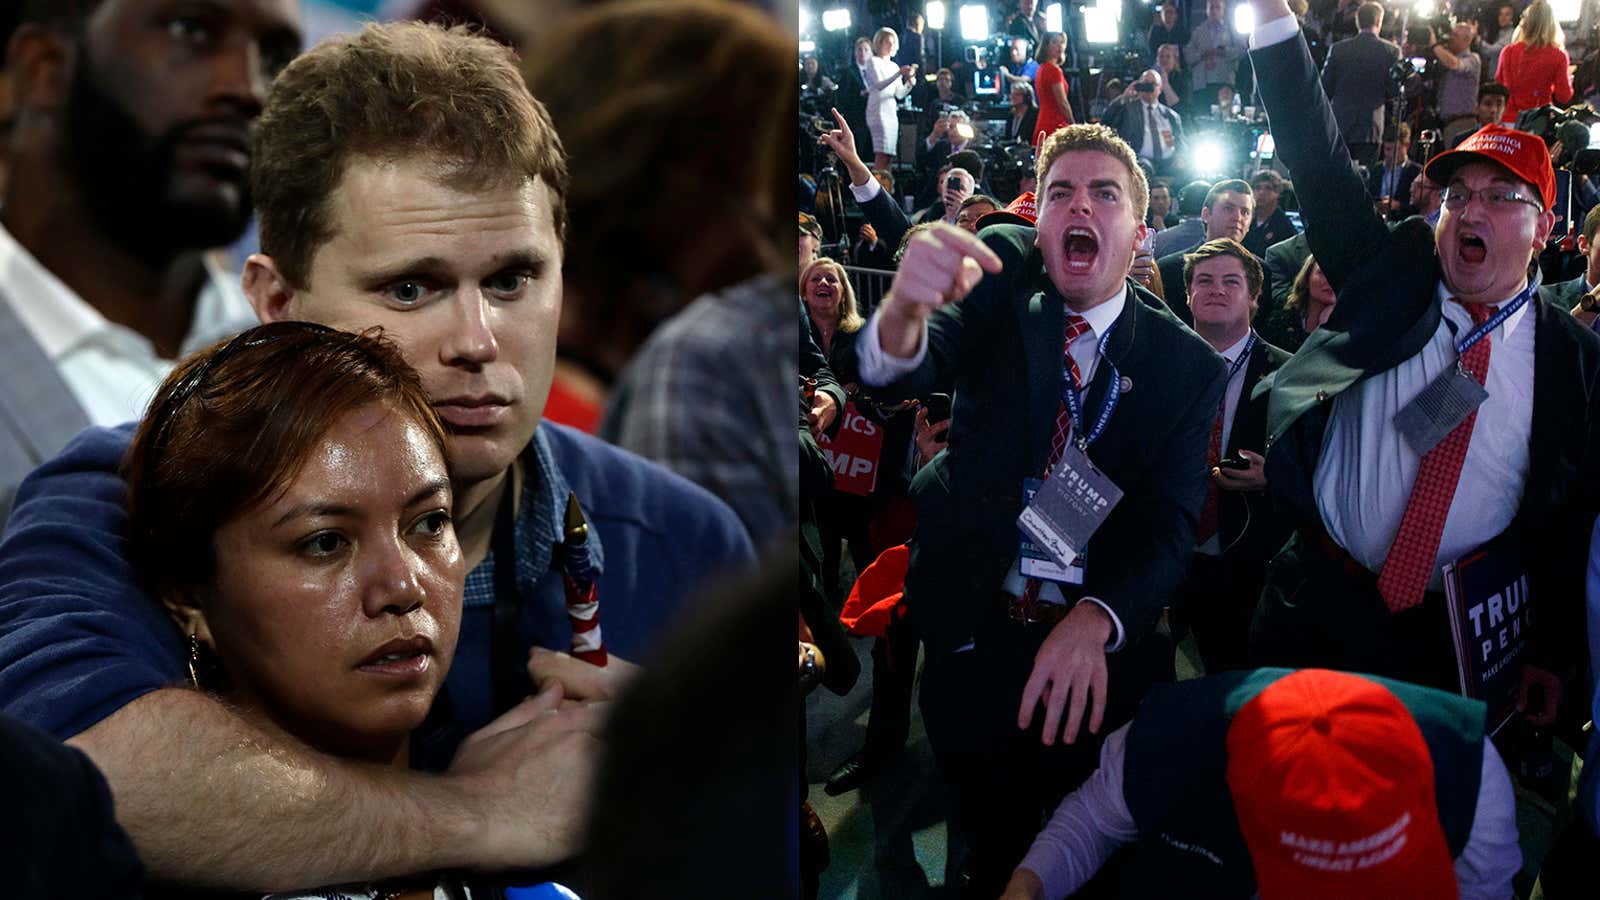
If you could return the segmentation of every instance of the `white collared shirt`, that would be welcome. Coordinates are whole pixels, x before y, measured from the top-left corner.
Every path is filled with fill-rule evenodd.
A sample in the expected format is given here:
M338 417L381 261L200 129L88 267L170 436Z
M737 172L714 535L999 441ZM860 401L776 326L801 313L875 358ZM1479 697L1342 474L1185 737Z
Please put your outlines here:
M1171 127L1158 105L1155 101L1145 101L1141 99L1136 101L1139 108L1138 113L1143 121L1144 137L1138 155L1141 159L1157 160L1171 152L1163 149L1166 138L1171 132ZM1156 125L1154 130L1149 127L1152 117Z
M1441 281L1435 298L1444 311L1438 328L1421 352L1391 369L1371 375L1340 394L1333 403L1314 477L1315 502L1331 537L1371 572L1380 572L1406 509L1422 458L1392 424L1394 416L1431 382L1457 364L1456 342L1474 327L1469 314L1460 304L1447 300L1449 293ZM1479 408L1454 498L1448 514L1428 588L1441 588L1440 568L1501 533L1515 517L1529 469L1534 387L1535 329L1528 318L1533 298L1490 333L1490 360L1485 386L1489 396Z
M1231 433L1241 398L1245 379L1245 370L1249 368L1248 362L1241 364L1235 372L1232 368L1243 352L1252 332L1247 330L1246 334L1220 354L1224 359L1232 373L1225 390L1223 410L1223 424L1221 444L1224 451L1229 444ZM1197 551L1212 556L1221 555L1220 533L1214 533L1207 541L1197 547Z
M896 358L884 352L879 345L878 326L882 307L869 320L857 341L860 371L863 382L874 386L886 384L914 370L925 358L927 350L927 329L924 323L916 352L909 358ZM1120 316L1129 299L1125 281L1113 296L1082 314L1090 329L1078 336L1068 350L1079 371L1084 387L1092 383L1099 361L1099 342ZM1119 618L1109 606L1097 597L1085 596L1084 601L1092 602L1104 609L1113 624L1113 635L1107 646L1107 652L1121 649L1126 643L1125 630ZM1026 581L1020 570L1020 560L1014 560L1001 589L1016 596L1022 596ZM1056 584L1044 581L1039 596L1042 601L1062 603L1065 599ZM1065 314L1072 314L1071 309L1064 309ZM1093 560L1087 560L1086 565L1093 565Z
M176 361L159 357L149 339L106 318L35 259L7 230L0 226L0 302L8 303L45 354L50 358L94 425L113 426L142 418L148 403ZM181 353L188 354L228 334L258 324L236 277L226 274L206 260L209 278L196 300L191 325Z

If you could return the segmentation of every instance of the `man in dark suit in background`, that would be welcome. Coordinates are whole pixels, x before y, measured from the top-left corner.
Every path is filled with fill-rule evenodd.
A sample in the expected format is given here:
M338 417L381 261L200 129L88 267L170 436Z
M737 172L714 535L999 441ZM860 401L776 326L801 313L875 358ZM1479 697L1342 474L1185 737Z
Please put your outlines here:
M1359 7L1356 17L1360 32L1354 37L1331 46L1322 74L1322 85L1331 103L1338 126L1352 157L1360 164L1371 166L1377 157L1379 139L1384 133L1385 111L1384 102L1391 97L1389 72L1402 53L1397 45L1378 36L1384 13L1383 6L1370 0Z
M1238 178L1217 182L1208 193L1201 217L1205 225L1204 242L1226 238L1242 242L1253 220L1254 200L1249 184ZM1192 247L1157 258L1167 306L1187 325L1194 321L1186 300L1186 282L1184 272L1184 255Z
M1418 212L1410 201L1412 184L1422 171L1422 166L1408 158L1410 135L1409 128L1403 123L1385 133L1379 163L1370 168L1367 185L1368 192L1381 210L1391 221L1398 221Z
M1117 131L1118 135L1134 149L1140 159L1149 163L1156 175L1169 176L1175 168L1179 155L1184 149L1182 117L1159 100L1162 83L1162 74L1154 69L1147 69L1118 97L1107 106L1102 116L1102 122Z
M921 395L933 385L955 384L949 448L920 472L912 486L919 518L905 591L928 656L920 700L933 746L957 803L954 824L969 846L970 895L997 897L1048 809L1096 766L1100 735L1125 720L1150 682L1172 677L1172 647L1153 627L1187 567L1206 478L1199 465L1225 384L1220 359L1126 275L1145 232L1146 182L1131 149L1104 126L1075 124L1046 139L1037 166L1040 193L1038 227L991 225L977 237L940 225L913 237L884 304L860 334L861 376L882 397ZM1047 475L1035 498L1103 477L1126 492L1074 546L1082 549L1081 566L1020 545L1018 523L1034 480Z
M870 38L860 37L855 41L852 60L841 67L838 78L839 88L836 97L837 109L844 117L853 135L857 152L864 158L872 158L871 140L866 121L865 113L868 96L867 80L872 76L867 63L873 53Z
M1208 242L1185 257L1184 276L1196 331L1228 364L1228 382L1224 398L1216 413L1204 465L1209 480L1200 515L1193 560L1174 609L1174 618L1192 627L1207 674L1244 667L1250 621L1260 594L1264 565L1287 536L1268 503L1264 465L1267 396L1251 397L1254 386L1288 359L1290 354L1260 339L1251 326L1262 289L1263 269L1256 257L1236 241L1226 238Z
M1250 640L1253 658L1368 672L1455 690L1459 685L1440 568L1480 548L1506 551L1525 569L1536 607L1520 677L1527 716L1535 725L1554 722L1564 676L1581 664L1587 536L1596 514L1593 492L1600 455L1600 339L1537 291L1530 264L1553 225L1554 174L1540 138L1492 125L1428 164L1425 175L1446 187L1442 216L1434 230L1415 217L1390 230L1371 207L1339 137L1297 24L1283 0L1252 0L1260 24L1252 37L1254 66L1275 75L1261 84L1280 153L1299 189L1310 247L1340 299L1330 318L1269 381L1267 476L1298 530L1272 562ZM1429 419L1433 432L1397 427L1394 417L1421 393L1469 376L1486 392L1464 419Z

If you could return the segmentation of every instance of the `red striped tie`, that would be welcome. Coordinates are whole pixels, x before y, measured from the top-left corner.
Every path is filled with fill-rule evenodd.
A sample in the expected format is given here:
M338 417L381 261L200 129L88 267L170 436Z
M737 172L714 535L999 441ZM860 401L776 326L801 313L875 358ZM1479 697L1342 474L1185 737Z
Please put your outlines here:
M1379 575L1377 586L1391 612L1399 612L1420 603L1433 570L1445 522L1454 498L1476 417L1475 409L1439 443L1422 457L1411 493L1397 533ZM1487 334L1461 354L1461 364L1481 385L1485 383L1491 352L1491 337ZM1495 307L1484 304L1462 304L1472 317L1474 326L1484 323L1495 311Z
M1073 389L1081 391L1083 385L1080 371L1070 351L1074 341L1090 330L1090 326L1082 316L1070 314L1066 318L1063 349L1064 357L1072 382ZM1060 461L1071 435L1072 423L1070 411L1064 399L1059 402L1055 431L1052 441L1050 454L1044 475L1047 480L1056 464ZM1035 607L1042 585L1039 579L1028 578L1022 600L1024 608L1030 611Z

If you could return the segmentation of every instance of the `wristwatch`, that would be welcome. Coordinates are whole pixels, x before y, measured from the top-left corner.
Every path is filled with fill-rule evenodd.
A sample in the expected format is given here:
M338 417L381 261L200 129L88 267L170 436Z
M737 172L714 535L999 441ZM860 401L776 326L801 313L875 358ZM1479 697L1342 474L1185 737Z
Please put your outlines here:
M802 690L807 690L816 684L820 677L816 660L816 651L814 645L802 642L804 649L804 658L800 665L799 676L799 684Z

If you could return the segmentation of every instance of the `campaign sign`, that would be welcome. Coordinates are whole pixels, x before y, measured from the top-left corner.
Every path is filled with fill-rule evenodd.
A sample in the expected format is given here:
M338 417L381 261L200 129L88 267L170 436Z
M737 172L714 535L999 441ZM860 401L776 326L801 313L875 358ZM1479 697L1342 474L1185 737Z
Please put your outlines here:
M833 438L823 435L818 442L828 460L834 475L834 486L836 490L860 496L870 495L875 486L884 440L884 428L860 413L853 401L844 407L842 423Z
M1487 728L1491 734L1513 715L1519 689L1519 673L1528 639L1530 593L1526 570L1518 556L1503 550L1478 550L1443 568L1446 600L1456 652L1462 694L1485 702L1488 707Z

